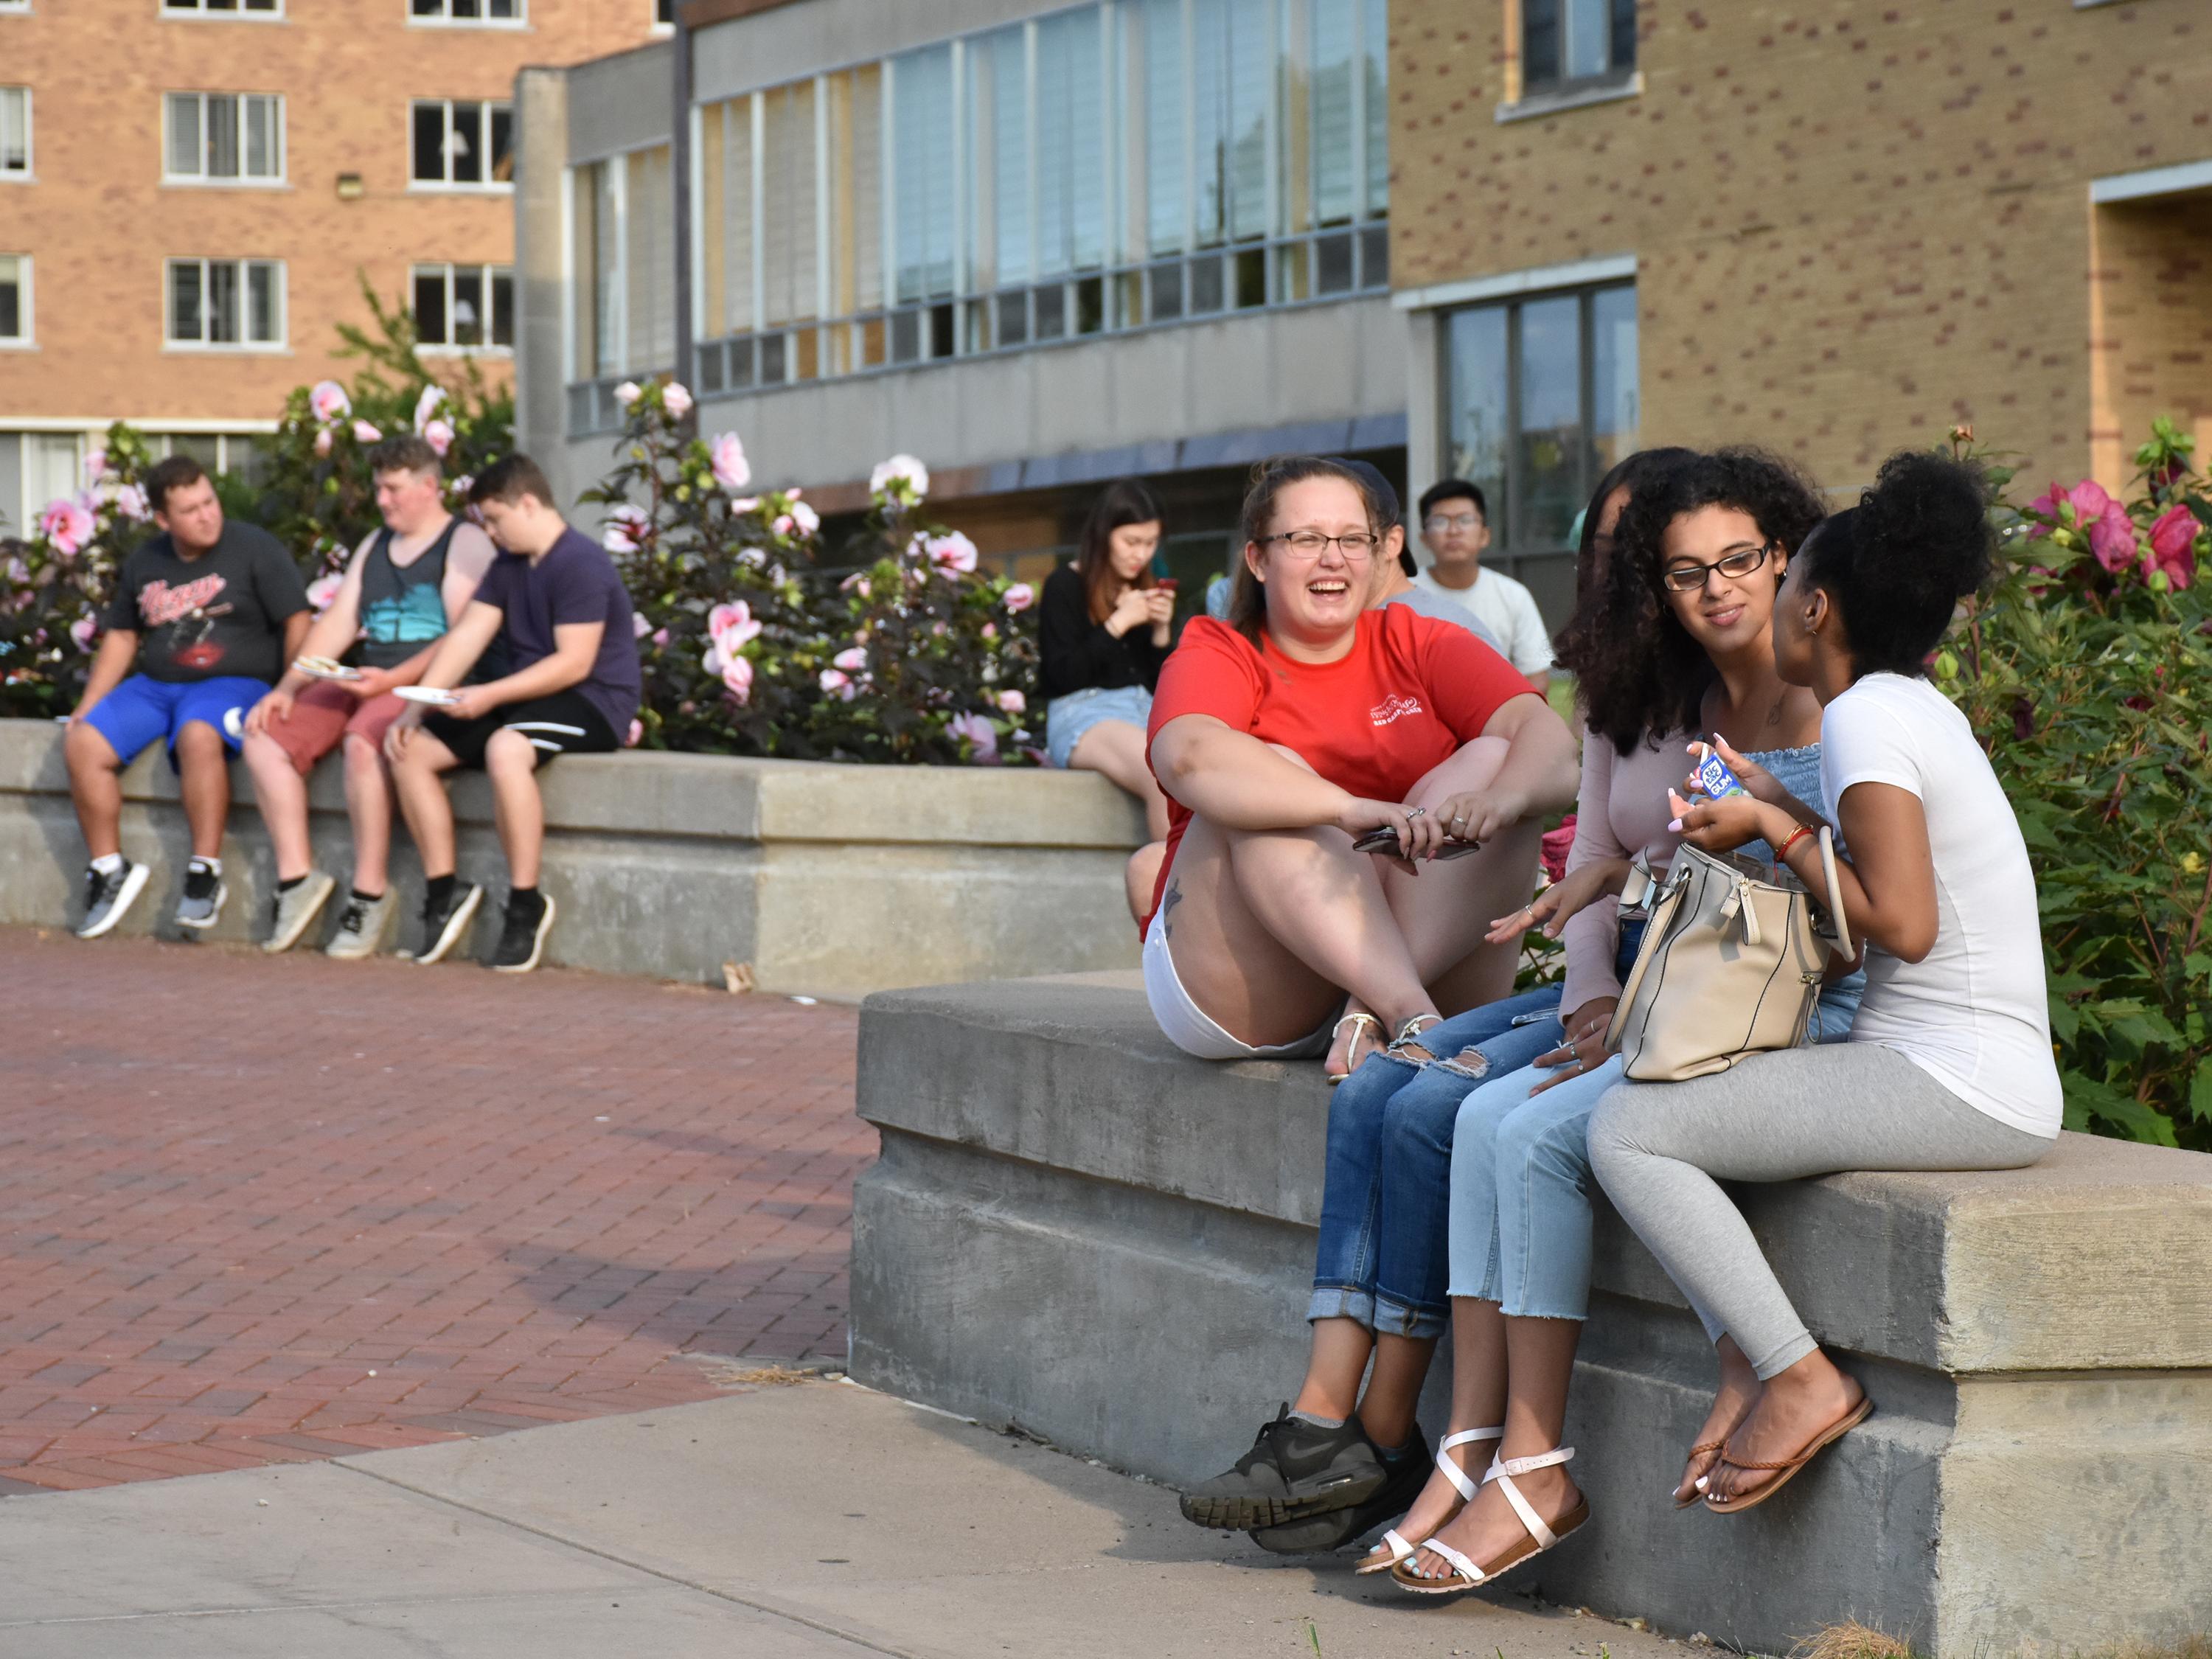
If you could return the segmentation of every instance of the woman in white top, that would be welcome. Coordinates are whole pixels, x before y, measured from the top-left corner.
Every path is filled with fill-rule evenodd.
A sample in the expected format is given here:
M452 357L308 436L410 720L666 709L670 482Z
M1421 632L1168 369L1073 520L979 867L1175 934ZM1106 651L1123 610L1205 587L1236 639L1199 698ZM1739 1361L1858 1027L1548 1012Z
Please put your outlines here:
M1862 1388L1820 1351L1719 1181L1778 1182L1850 1170L1936 1170L2024 1168L2046 1154L2061 1127L2062 1094L2051 1044L2034 879L2014 814L1963 715L1921 676L1960 598L1976 592L1990 569L1985 488L1979 473L1939 454L1906 453L1892 457L1858 506L1825 522L1802 546L1777 600L1773 650L1783 678L1812 688L1822 706L1822 780L1850 852L1838 865L1839 897L1853 935L1865 942L1867 986L1850 1042L1753 1055L1724 1073L1676 1085L1619 1085L1600 1103L1588 1133L1595 1171L1620 1212L1680 1287L1719 1347L1722 1387L1675 1498L1732 1514L1761 1502L1873 1409ZM1814 893L1826 890L1814 837L1754 794L1680 805L1685 840L1717 853L1765 837Z

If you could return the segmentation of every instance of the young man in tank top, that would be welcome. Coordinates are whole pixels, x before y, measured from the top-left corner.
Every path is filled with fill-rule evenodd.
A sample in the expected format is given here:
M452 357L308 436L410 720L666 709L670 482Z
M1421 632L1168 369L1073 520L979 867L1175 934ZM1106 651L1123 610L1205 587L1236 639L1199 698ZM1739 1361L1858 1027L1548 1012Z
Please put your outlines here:
M481 527L449 514L443 503L441 459L423 438L404 434L380 443L370 456L377 502L385 526L358 547L327 610L313 623L300 659L350 658L360 678L341 681L316 678L293 666L248 714L244 750L274 849L279 884L265 951L283 951L302 938L336 888L335 878L313 867L306 779L323 756L343 744L347 800L355 848L353 884L328 954L343 959L364 958L377 951L395 913L387 871L392 799L383 750L384 734L404 706L393 690L419 681L440 641L470 601L496 551Z

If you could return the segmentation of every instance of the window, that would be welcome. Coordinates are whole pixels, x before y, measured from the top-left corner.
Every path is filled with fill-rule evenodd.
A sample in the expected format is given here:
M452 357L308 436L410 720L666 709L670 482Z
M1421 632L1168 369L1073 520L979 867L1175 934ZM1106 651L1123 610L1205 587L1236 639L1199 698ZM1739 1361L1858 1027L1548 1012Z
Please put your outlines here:
M282 347L284 337L284 271L282 263L264 260L173 259L167 262L167 342L173 348L263 349Z
M1625 77L1634 70L1636 58L1636 0L1521 0L1522 32L1522 79L1523 94L1565 89Z
M0 87L0 180L29 179L32 172L32 94L27 87Z
M30 432L0 430L0 537L25 534L46 507L58 497L74 497L81 487L80 434L73 432Z
M0 254L0 346L27 346L33 342L32 276L32 262L28 256Z
M512 184L512 113L508 104L419 100L412 104L412 179L415 188L508 189Z
M282 0L162 0L161 9L164 14L220 17L241 15L266 18L279 16L282 13Z
M410 17L416 22L459 25L520 24L526 19L526 0L410 0Z
M223 94L173 93L165 94L166 159L164 177L168 180L214 183L278 182L284 179L283 99L271 95Z
M265 434L195 431L189 433L147 432L144 435L150 453L158 459L182 453L198 460L210 474L229 474L254 487L265 482L270 471L270 438Z
M412 271L413 302L419 343L422 348L451 349L512 349L514 343L513 274L510 267L474 264L415 265Z
M676 0L652 0L653 9L653 27L657 29L672 29L676 21L675 15Z
M1600 476L1635 448L1639 417L1635 288L1626 284L1464 308L1447 318L1448 471L1480 484L1490 503L1493 540L1504 554L1551 554L1568 548L1568 531Z
M572 424L586 430L611 422L616 416L610 392L616 379L664 372L674 361L672 201L670 149L664 145L627 154L571 171L574 285L573 347L574 378L598 384L578 386L586 407L572 410Z

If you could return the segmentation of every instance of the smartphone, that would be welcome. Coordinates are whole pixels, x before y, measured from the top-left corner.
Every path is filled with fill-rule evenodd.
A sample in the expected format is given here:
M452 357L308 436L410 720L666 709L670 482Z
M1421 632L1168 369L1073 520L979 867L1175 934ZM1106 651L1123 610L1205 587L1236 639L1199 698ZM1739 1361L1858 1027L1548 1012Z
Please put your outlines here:
M1729 796L1748 794L1747 788L1709 744L1700 741L1700 755L1695 775L1701 787L1708 797L1717 799Z
M1396 831L1386 827L1369 831L1354 842L1354 851L1363 853L1395 852L1399 845ZM1480 842L1454 840L1446 842L1434 855L1434 861L1448 861L1481 850Z
M1172 595L1177 592L1179 586L1179 580L1173 577L1163 577L1156 580L1155 586L1160 590Z

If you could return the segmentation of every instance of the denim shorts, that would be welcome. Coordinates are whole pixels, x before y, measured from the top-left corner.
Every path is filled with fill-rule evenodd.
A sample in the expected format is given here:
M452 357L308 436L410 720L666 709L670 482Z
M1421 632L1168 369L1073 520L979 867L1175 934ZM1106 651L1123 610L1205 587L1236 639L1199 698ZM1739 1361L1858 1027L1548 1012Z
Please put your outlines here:
M1117 720L1133 726L1141 732L1147 729L1152 702L1152 694L1140 685L1111 689L1091 687L1052 700L1047 709L1046 730L1048 755L1053 765L1066 769L1081 738L1101 722Z

